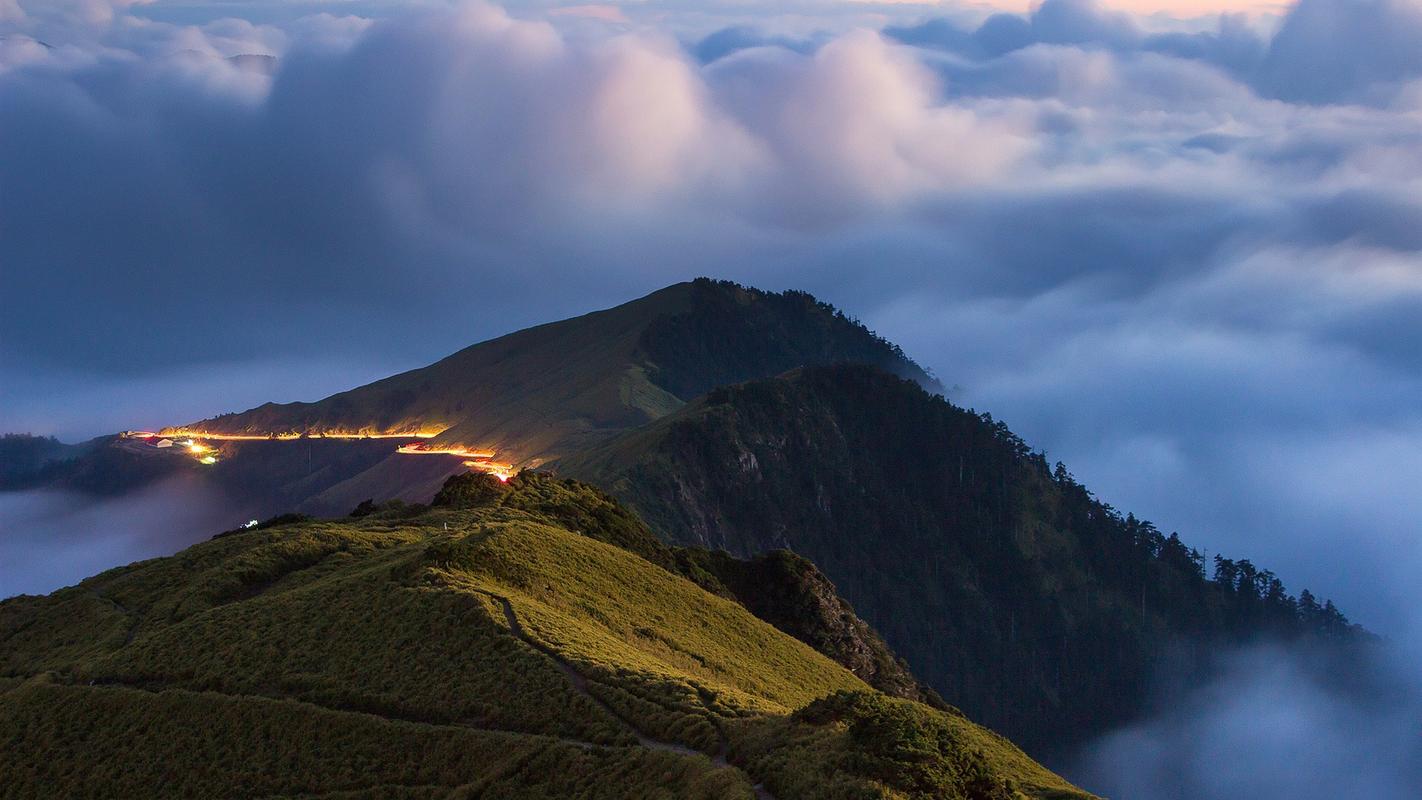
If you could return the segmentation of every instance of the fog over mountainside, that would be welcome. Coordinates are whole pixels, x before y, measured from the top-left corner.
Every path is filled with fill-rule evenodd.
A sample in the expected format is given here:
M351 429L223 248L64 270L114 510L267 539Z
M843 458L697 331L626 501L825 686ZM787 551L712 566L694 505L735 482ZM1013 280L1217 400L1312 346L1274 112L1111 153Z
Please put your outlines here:
M148 558L170 554L196 540L232 526L243 512L211 487L189 477L177 476L115 498L98 497L82 493L49 489L0 492L0 563L4 564L0 590L2 596L45 593L113 567Z
M1105 737L1083 751L1067 773L1106 796L1153 799L1185 796L1213 800L1245 796L1323 799L1350 796L1398 799L1415 796L1422 774L1422 744L1416 728L1422 697L1413 659L1403 648L1379 648L1361 662L1331 663L1329 654L1302 648L1262 644L1220 653L1217 679L1203 685L1176 685L1160 694L1157 711ZM1180 676L1162 675L1167 685Z

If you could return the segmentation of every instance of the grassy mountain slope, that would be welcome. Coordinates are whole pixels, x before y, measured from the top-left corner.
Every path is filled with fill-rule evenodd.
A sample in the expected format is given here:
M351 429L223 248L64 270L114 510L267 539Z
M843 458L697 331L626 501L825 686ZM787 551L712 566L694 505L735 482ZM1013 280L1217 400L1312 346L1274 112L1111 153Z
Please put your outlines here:
M870 685L889 694L944 707L940 698L920 684L871 627L862 621L838 594L830 581L810 562L787 551L775 551L746 559L737 559L724 552L692 547L669 547L638 517L616 501L587 486L568 481L558 481L545 474L525 471L505 484L481 473L468 473L450 478L435 499L437 505L471 505L497 499L505 506L517 507L554 519L567 528L634 553L672 573L686 578L713 594L736 601L757 616L826 655Z
M1348 625L1329 605L1320 609L1307 593L1294 600L1272 575L1246 562L1223 561L1216 580L1207 579L1199 553L1098 501L1059 466L1055 471L998 421L958 408L906 381L870 368L845 366L801 369L781 377L715 390L671 416L553 465L554 470L604 485L674 541L744 555L785 547L811 558L923 680L968 712L1038 753L1067 748L1141 710L1156 657L1183 639L1187 660L1204 655L1212 641L1238 635L1347 635Z
M0 797L177 796L865 798L872 797L1086 797L1004 741L954 712L880 694L830 659L723 598L634 551L650 547L629 516L585 488L532 476L512 489L457 482L434 509L385 508L353 519L295 521L225 534L169 557L115 569L50 595L0 601Z
M771 293L702 279L678 284L615 308L528 329L469 347L438 362L312 403L267 404L251 410L191 424L190 429L234 435L321 431L396 432L442 431L431 443L492 449L515 464L534 464L667 414L715 385L773 375L800 365L853 361L873 364L928 384L933 380L896 348L804 292Z

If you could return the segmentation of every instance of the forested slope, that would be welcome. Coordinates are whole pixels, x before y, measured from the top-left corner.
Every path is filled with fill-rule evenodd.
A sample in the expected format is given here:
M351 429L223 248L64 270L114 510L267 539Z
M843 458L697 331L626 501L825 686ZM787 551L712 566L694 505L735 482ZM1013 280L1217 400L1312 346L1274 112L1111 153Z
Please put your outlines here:
M812 560L918 675L951 702L1037 753L1066 749L1140 711L1157 658L1169 650L1188 663L1204 659L1215 642L1263 635L1349 637L1353 630L1330 603L1321 607L1306 591L1294 599L1276 577L1246 561L1219 560L1209 565L1180 539L1098 500L1060 465L1053 467L998 421L954 406L913 384L867 366L804 368L777 378L716 389L676 414L554 465L555 469L602 485L621 497L674 542L750 554L786 547Z

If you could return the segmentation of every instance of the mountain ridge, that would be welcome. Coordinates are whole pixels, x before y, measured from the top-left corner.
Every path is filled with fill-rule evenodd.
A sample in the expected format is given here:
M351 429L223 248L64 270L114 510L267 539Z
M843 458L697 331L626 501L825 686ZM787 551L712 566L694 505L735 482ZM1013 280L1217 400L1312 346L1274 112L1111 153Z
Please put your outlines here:
M803 292L772 293L702 278L671 286L616 307L526 329L467 347L426 367L411 370L310 403L266 404L250 410L195 422L172 431L238 435L319 434L323 432L425 435L430 448L459 447L486 450L517 467L530 467L668 414L707 390L724 383L772 375L803 364L865 361L936 387L936 381L897 348L832 307Z
M801 291L770 292L702 278L671 286L616 307L526 329L467 347L437 362L312 402L271 404L162 430L171 439L198 438L216 462L200 465L177 448L159 451L137 438L104 437L85 447L64 449L68 461L54 461L57 445L20 437L5 445L27 464L12 475L0 473L0 488L55 488L95 495L116 495L182 472L221 491L246 519L291 511L327 516L343 513L365 499L427 502L446 477L465 471L469 459L506 475L585 448L666 415L715 385L777 374L803 364L864 361L942 391L934 378L890 343L841 312ZM28 451L46 451L42 467Z
M112 491L180 469L267 504L264 515L291 510L328 516L356 508L398 527L432 497L447 506L453 493L502 493L489 476L471 473L463 457L419 447L476 446L601 486L650 523L632 523L611 510L567 512L556 504L519 510L627 551L751 613L888 695L942 709L950 702L1037 754L1057 754L1142 711L1157 653L1168 647L1192 667L1217 645L1262 634L1348 639L1358 633L1332 604L1286 593L1277 577L1249 562L1216 557L1214 572L1180 539L1108 506L995 419L947 403L936 380L892 344L804 292L771 293L700 278L612 309L511 334L461 351L443 361L310 404L267 406L223 418L228 433L262 441L212 441L214 464L137 439L112 439L66 463L51 460L67 452L46 442L16 441L61 486ZM394 452L400 439L335 439L320 433L390 433L378 422L425 435L413 455ZM469 402L486 418L421 430L441 407L472 413ZM841 700L806 714L835 721L866 711L858 700ZM539 479L529 471L512 480L526 487ZM475 402L503 392L498 405Z

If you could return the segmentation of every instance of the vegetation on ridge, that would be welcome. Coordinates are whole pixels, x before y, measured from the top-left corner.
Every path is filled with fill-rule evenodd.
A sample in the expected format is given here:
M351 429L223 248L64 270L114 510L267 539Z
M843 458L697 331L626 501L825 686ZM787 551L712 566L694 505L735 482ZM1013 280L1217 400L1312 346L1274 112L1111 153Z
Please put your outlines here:
M566 528L637 554L671 572L690 579L709 592L737 601L758 617L822 652L877 689L898 696L944 705L935 692L920 685L903 662L894 655L880 637L837 594L832 583L809 561L785 550L742 560L721 551L665 545L638 517L614 499L586 485L526 471L507 483L486 474L472 472L450 478L432 503L436 506L473 507L497 503L555 519Z
M755 378L771 377L800 366L854 363L874 366L939 392L943 390L936 380L898 347L834 307L803 291L768 292L727 281L699 278L693 282L689 309L680 313L662 316L650 323L639 339L639 347L651 364L649 371L652 382L687 401L715 388Z

